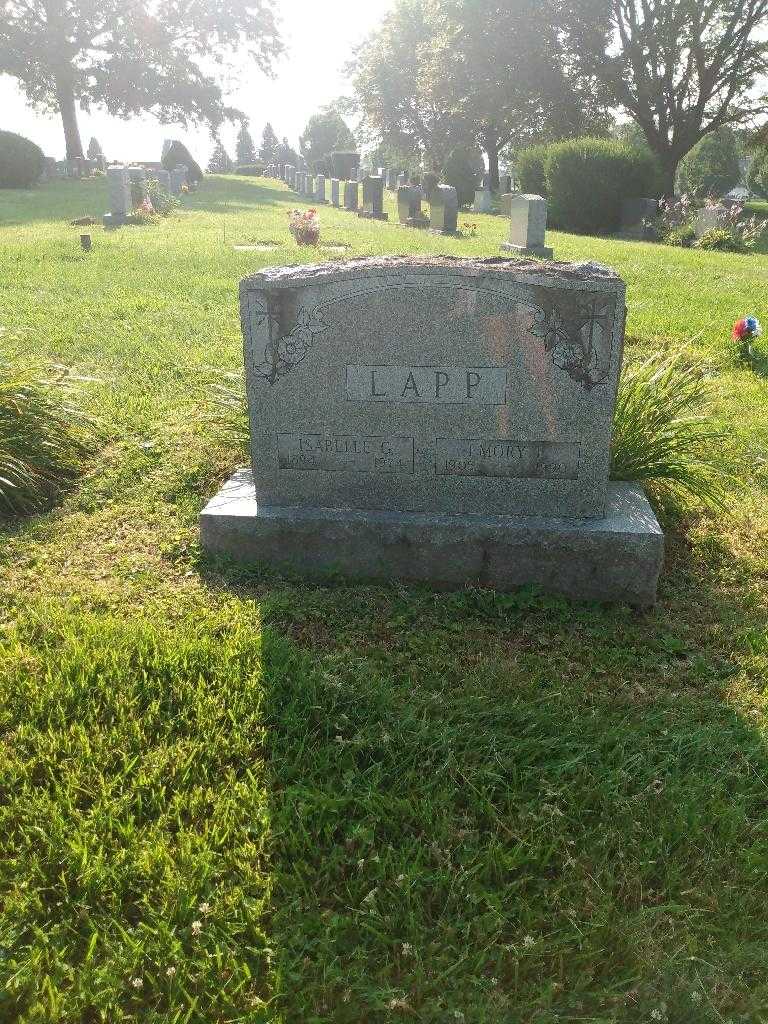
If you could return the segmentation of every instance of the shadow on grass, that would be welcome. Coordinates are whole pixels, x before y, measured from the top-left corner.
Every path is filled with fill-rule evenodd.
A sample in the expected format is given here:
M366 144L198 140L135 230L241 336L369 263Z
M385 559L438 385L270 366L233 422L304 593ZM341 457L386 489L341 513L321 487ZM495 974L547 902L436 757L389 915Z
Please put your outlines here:
M0 190L0 227L14 227L41 222L62 220L68 226L72 219L89 215L96 218L100 227L102 217L109 207L106 178L77 180L63 179L31 189ZM214 213L242 213L291 201L294 194L278 187L276 183L257 183L259 178L204 178L198 191L187 194L181 201L181 210L199 210Z
M763 736L734 710L730 687L767 648L768 611L737 585L741 569L730 553L713 545L694 559L686 543L672 540L660 606L650 613L536 596L475 591L436 593L424 588L308 583L204 561L200 566L209 585L258 598L263 625L264 719L272 826L273 919L271 927L282 978L278 1002L288 1019L345 1024L415 1018L423 1022L648 1021L655 1009L671 1022L718 1021L730 1013L756 1023L768 997L764 976L768 925L753 878L764 871L767 756Z

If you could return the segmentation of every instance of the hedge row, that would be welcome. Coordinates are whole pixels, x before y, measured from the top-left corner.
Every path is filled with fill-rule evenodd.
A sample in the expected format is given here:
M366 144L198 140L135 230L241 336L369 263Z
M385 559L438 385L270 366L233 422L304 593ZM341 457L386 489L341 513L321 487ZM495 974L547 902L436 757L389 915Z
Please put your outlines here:
M547 196L550 226L577 232L595 233L616 231L620 226L622 201L627 198L659 195L660 177L658 164L649 150L618 141L588 137L549 145L532 147L519 154L518 171L522 192Z
M17 134L6 131L0 131L0 188L28 188L39 179L44 167L44 156L42 151L36 144Z

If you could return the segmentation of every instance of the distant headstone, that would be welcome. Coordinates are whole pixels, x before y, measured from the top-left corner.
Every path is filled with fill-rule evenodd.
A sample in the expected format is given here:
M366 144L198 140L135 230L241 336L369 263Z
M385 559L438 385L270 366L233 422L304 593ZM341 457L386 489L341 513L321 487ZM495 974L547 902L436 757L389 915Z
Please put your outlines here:
M253 468L238 472L201 514L202 542L207 551L252 563L270 563L303 573L333 572L351 575L505 589L528 585L578 598L652 604L663 551L662 533L640 486L609 482L610 443L624 332L625 287L616 274L599 264L522 264L518 261L388 257L312 266L270 268L240 283Z
M315 181L315 190L314 199L317 204L326 204L326 180L323 174L316 176Z
M708 206L701 209L697 212L694 222L694 230L697 238L700 238L710 230L723 227L728 217L728 210L725 205L719 204L718 205Z
M398 217L399 223L412 227L426 227L429 222L422 212L421 205L422 196L420 186L401 185L397 191Z
M133 184L142 184L146 182L147 177L147 173L144 167L131 165L128 169L130 179Z
M128 168L121 166L108 167L107 174L107 181L110 210L103 218L104 227L116 227L125 223L127 218L132 212L131 183Z
M473 205L473 212L484 213L492 212L492 194L489 188L483 188L475 191L475 197Z
M57 176L56 165L57 163L55 158L45 156L43 160L43 169L41 175L41 180L46 181L52 180Z
M648 235L646 225L658 215L658 201L651 198L632 198L623 200L621 210L621 233L628 237L642 239Z
M358 212L358 204L359 182L350 180L344 182L343 189L343 202L345 210Z
M364 177L363 184L362 210L358 213L360 217L371 219L387 220L389 215L383 212L383 197L384 181L382 176L368 176Z
M511 196L510 205L509 240L501 245L502 250L516 253L523 256L534 256L546 259L552 259L553 250L545 245L545 237L547 218L547 204L543 197L535 195L518 193Z
M455 234L457 230L458 208L458 200L457 191L454 187L445 185L437 185L431 191L429 197L429 204L430 212L429 217L431 229L446 234Z
M398 186L398 171L395 169L388 169L386 173L386 186L388 190L394 191Z
M499 194L509 194L512 190L512 180L511 176L507 174L508 175L500 175L499 182Z
M397 182L397 187L399 188L405 186L409 184L408 179L408 175L403 172L398 175Z
M338 208L340 205L340 180L332 177L330 186L331 194L331 203L333 206Z
M171 190L172 194L177 195L182 191L182 186L187 185L188 169L186 165L178 165L170 171Z
M171 179L170 172L164 169L158 169L153 171L152 176L166 192L171 192Z

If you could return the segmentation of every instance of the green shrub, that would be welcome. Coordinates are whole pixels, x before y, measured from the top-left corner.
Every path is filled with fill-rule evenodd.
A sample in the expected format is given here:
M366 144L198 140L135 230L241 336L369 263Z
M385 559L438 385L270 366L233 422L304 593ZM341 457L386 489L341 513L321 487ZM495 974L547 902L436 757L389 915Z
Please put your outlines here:
M686 505L693 499L713 508L725 509L729 506L728 491L736 486L736 480L728 467L734 463L736 452L731 431L711 417L711 389L704 367L686 366L679 354L668 356L658 353L641 363L625 366L618 391L611 449L611 479L643 482L658 506L667 510Z
M163 187L158 180L150 178L146 183L146 193L152 204L153 209L162 216L167 216L180 206L180 201Z
M456 188L459 207L473 204L479 174L483 173L483 165L480 154L464 146L459 146L454 149L448 157L444 166L442 176L445 183Z
M203 172L199 165L192 156L186 146L178 140L174 140L161 160L163 168L169 171L180 165L185 165L188 169L188 181L195 184L199 183L203 178Z
M547 195L547 188L545 176L545 160L549 146L544 145L536 145L521 151L518 155L516 165L520 188L523 193L545 196Z
M748 251L746 244L739 234L727 228L711 228L696 243L696 247L705 250L728 251L742 253Z
M15 133L0 130L0 188L28 188L38 180L44 169L44 156L42 150L33 142Z
M235 168L235 173L240 175L253 176L262 176L266 166L263 162L256 162L256 163L244 165L240 165Z
M93 423L80 407L80 396L85 382L60 366L22 365L0 361L0 517L34 513L45 507L73 479L82 471L85 460L93 448Z
M662 236L662 240L665 244L682 247L689 248L693 246L696 240L696 236L694 228L691 224L687 224L674 228Z
M552 222L564 229L585 233L603 233L617 230L620 225L623 198L654 195L658 188L658 167L650 151L614 140L587 137L554 144L548 147L545 159L545 177Z
M711 194L722 196L739 183L741 176L740 158L742 154L742 149L736 136L732 129L725 127L707 135L685 156L681 162L678 174L678 190L701 197Z

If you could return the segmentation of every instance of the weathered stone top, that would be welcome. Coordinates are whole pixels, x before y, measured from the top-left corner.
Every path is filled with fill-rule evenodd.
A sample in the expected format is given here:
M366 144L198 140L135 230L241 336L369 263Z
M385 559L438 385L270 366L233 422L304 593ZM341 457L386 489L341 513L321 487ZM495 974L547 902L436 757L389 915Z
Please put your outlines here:
M544 283L556 287L558 283L583 284L593 288L603 283L618 283L620 279L613 269L599 263L588 261L574 263L549 261L494 258L476 259L446 256L423 257L388 256L363 258L304 265L269 267L242 280L241 288L246 290L274 287L294 287L298 284L319 283L329 279L340 281L356 277L367 272L377 275L400 271L420 273L453 273L462 277L479 277L499 274L512 275L523 283Z

